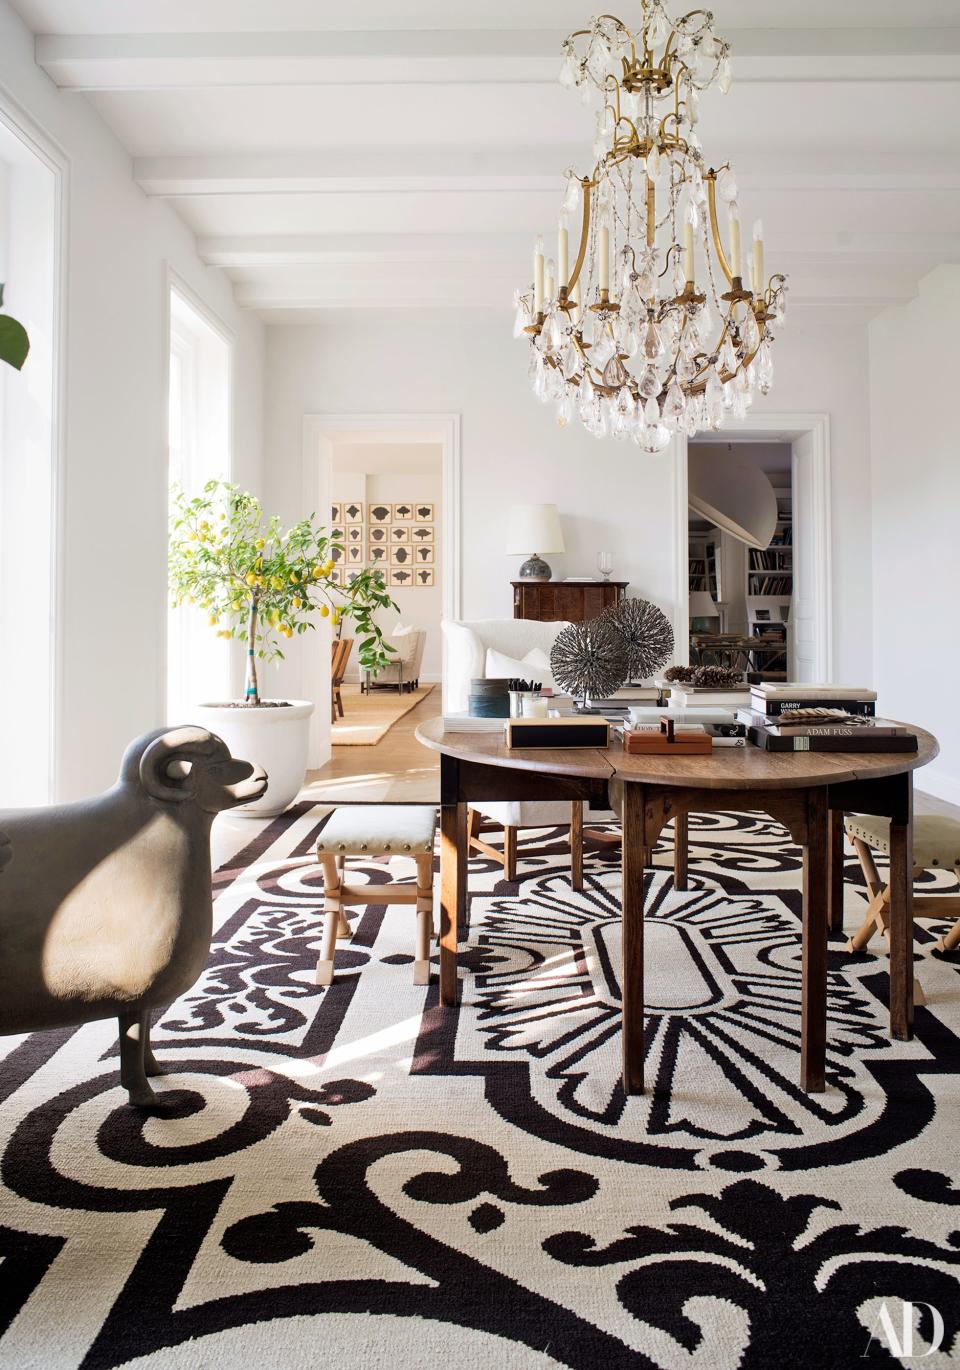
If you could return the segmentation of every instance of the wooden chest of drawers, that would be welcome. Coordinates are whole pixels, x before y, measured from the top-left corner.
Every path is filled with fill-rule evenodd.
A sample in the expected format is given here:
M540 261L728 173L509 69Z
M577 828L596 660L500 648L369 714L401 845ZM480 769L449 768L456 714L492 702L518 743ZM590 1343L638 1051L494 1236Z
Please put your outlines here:
M549 622L561 620L580 622L596 617L605 609L623 598L629 583L616 581L556 581L536 582L519 580L513 582L513 618Z

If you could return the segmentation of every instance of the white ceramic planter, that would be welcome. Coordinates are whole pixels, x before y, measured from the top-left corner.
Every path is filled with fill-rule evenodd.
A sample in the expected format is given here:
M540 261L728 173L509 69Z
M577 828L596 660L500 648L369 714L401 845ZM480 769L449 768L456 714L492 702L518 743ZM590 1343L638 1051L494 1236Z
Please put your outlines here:
M306 771L310 718L314 711L314 704L307 701L291 701L286 707L232 708L221 705L199 705L195 711L197 722L222 738L233 756L255 763L264 769L268 777L268 789L259 800L231 811L235 813L259 817L281 814L295 799L302 786Z

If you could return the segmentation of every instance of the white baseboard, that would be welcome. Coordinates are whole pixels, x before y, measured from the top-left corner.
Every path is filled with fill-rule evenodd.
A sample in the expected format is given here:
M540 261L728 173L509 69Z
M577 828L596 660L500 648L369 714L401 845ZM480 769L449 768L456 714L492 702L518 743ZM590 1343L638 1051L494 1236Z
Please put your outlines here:
M953 804L960 806L960 778L941 769L934 764L915 773L915 786L916 790Z

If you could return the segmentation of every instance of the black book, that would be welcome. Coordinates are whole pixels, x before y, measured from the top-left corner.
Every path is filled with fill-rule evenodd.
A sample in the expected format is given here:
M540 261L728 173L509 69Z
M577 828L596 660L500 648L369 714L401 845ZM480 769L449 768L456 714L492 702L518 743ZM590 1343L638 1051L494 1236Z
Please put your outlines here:
M797 730L782 735L763 727L750 727L747 732L750 742L762 749L773 752L796 752L800 751L870 753L917 753L919 740L916 735L905 730L897 734L873 732L867 727L850 729L845 731L802 733Z

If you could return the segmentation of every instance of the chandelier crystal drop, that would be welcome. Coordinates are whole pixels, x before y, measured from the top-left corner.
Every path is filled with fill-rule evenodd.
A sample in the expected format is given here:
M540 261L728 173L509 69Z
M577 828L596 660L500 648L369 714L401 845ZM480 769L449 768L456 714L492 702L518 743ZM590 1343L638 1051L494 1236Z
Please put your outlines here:
M635 32L614 16L602 15L563 41L560 83L595 107L594 138L596 165L588 176L568 170L559 221L556 258L545 261L542 238L535 245L533 286L517 293L514 335L528 337L534 352L530 373L537 398L556 402L561 426L576 414L590 433L631 439L647 452L663 451L676 431L691 437L705 428L720 429L728 412L743 418L756 390L766 395L773 382L772 336L786 315L786 277L766 273L762 222L756 221L744 271L738 187L729 162L715 168L705 163L698 134L701 93L716 85L724 95L733 80L729 44L713 33L713 14L699 9L673 21L660 0L641 0L641 23ZM580 235L571 267L569 221L580 208Z

